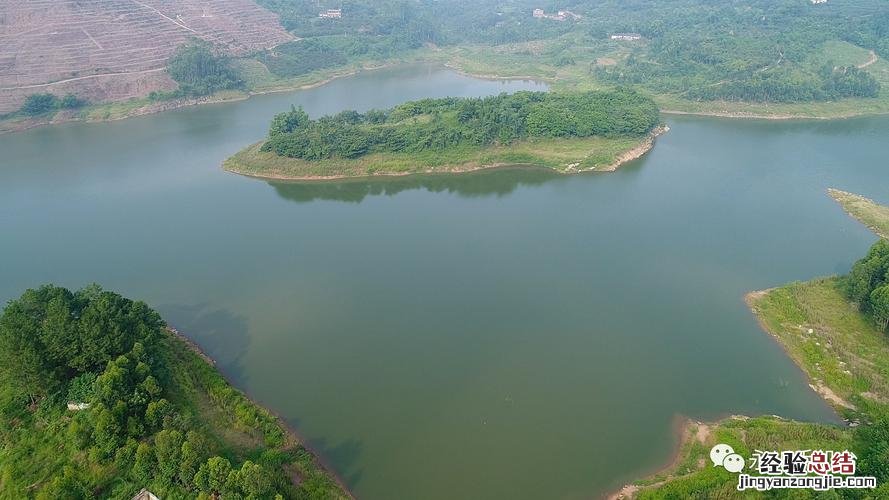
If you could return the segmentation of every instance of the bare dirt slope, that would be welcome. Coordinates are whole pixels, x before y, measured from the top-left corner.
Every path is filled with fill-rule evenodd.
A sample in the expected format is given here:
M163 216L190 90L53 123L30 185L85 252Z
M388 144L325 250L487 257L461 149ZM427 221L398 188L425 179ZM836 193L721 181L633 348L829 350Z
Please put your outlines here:
M163 70L167 59L178 46L193 36L211 42L229 54L240 55L259 49L271 47L293 39L281 26L276 15L258 6L251 0L2 0L0 4L0 113L17 109L29 93L50 92L60 95L74 93L93 102L110 101L145 95L154 90L166 90L176 87Z

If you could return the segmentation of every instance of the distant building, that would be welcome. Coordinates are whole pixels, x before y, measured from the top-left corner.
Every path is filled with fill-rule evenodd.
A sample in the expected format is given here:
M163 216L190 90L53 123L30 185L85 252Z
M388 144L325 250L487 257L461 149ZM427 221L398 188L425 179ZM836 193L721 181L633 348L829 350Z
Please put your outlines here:
M632 41L639 40L643 37L638 33L615 33L609 37L613 40Z
M143 488L137 495L132 498L132 500L159 500L159 498L149 491Z
M342 17L342 13L341 9L329 9L318 14L320 18L341 19Z
M565 10L561 10L554 14L546 14L544 10L538 8L533 10L533 17L536 18L541 19L545 18L560 21L564 21L569 18L576 19L580 19L580 16L570 11Z
M67 402L67 409L70 411L79 411L87 409L90 407L90 403L80 402Z

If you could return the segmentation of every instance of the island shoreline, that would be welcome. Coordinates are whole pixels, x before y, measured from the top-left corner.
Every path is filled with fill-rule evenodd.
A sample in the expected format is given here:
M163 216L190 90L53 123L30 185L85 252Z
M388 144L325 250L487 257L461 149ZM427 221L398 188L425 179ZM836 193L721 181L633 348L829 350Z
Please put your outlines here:
M654 148L657 138L670 130L668 126L662 124L656 127L646 135L638 145L619 154L614 162L604 166L578 169L570 166L563 171L552 167L530 163L512 162L498 162L467 167L471 162L462 164L444 165L418 172L386 172L367 175L352 175L342 174L323 176L316 175L302 176L291 176L273 173L265 174L250 172L232 166L231 158L224 160L222 167L226 172L246 177L270 181L280 181L298 183L316 183L333 182L347 180L364 180L394 178L399 178L409 176L448 175L456 175L486 171L514 169L539 169L551 171L556 174L567 175L602 172L613 172L622 166L644 156ZM252 148L261 143L261 141L247 147Z

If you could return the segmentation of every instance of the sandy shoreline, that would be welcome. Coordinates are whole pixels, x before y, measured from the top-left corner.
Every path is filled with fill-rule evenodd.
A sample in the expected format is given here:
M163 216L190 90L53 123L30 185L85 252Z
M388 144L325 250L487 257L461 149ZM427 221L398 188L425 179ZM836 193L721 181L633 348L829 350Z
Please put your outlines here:
M719 421L710 423L693 420L687 417L682 416L677 418L673 425L674 429L674 434L679 436L678 443L667 464L659 468L652 473L643 476L643 478L653 478L663 474L667 474L664 479L642 486L631 483L623 486L618 491L602 496L608 500L623 500L632 498L639 491L643 488L658 486L670 480L673 476L668 473L677 467L682 457L681 449L694 439L701 443L705 444L713 429ZM733 415L726 418L743 419L747 417Z

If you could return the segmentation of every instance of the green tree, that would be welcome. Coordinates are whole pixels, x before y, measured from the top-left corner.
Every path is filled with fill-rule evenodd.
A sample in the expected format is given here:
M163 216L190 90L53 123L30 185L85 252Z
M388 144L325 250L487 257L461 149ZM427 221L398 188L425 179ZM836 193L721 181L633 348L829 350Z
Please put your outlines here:
M123 440L123 428L119 419L115 412L102 405L95 407L96 418L93 436L96 448L103 457L108 457L113 455L115 451L121 444Z
M217 495L224 490L232 469L230 462L226 459L218 456L214 456L201 465L195 476L194 481L195 487L200 491L209 492Z
M299 109L292 105L291 110L283 113L276 114L271 123L269 133L269 137L273 137L279 135L292 132L297 129L303 127L308 124L310 120L307 114L300 105Z
M889 266L889 242L881 239L873 245L866 256L855 263L850 273L845 280L847 294L852 301L858 304L861 309L866 311L870 308L869 300L872 292L877 288L886 283Z
M157 464L155 455L150 446L146 443L140 443L136 449L134 463L132 471L133 477L142 484L150 484L154 479L157 472Z
M180 456L179 470L178 474L180 483L188 487L192 485L196 473L208 453L208 447L205 440L201 435L194 431L187 432L186 440L182 444Z
M173 430L161 430L155 437L155 444L154 448L157 464L157 476L163 485L169 487L177 478L179 473L183 442L184 440L182 435L179 431Z
M86 101L77 97L76 95L72 94L66 94L59 103L59 107L63 109L73 109L81 107L85 105Z
M172 403L171 403L165 399L158 399L160 400L150 402L147 406L145 412L145 423L152 429L156 430L165 427L166 422L174 416L176 412L175 408Z
M238 473L239 478L238 483L243 494L249 499L267 498L270 494L272 490L272 481L267 472L263 467L249 460L244 462Z
M878 288L877 288L870 294L869 301L872 315L880 328L885 331L889 325L889 285L884 285Z
M871 424L861 426L855 430L856 446L859 455L858 468L858 475L871 475L877 478L878 484L889 482L889 417L884 413L878 416Z
M40 490L36 498L40 500L85 500L93 497L79 473L72 466L65 466L61 476L57 476L45 487Z
M40 94L33 94L28 96L21 108L21 112L30 116L34 116L50 112L56 110L59 106L59 101L57 97L50 93L42 93Z
M210 44L198 41L193 42L180 46L168 62L168 71L170 75L179 85L179 92L183 95L189 95L196 96L209 94L219 90L239 88L244 84L233 66L229 57L221 54L214 53Z

